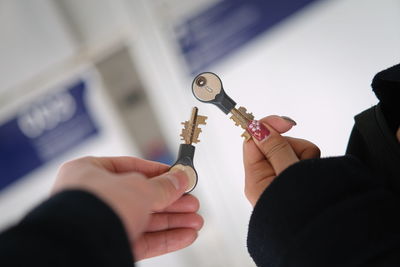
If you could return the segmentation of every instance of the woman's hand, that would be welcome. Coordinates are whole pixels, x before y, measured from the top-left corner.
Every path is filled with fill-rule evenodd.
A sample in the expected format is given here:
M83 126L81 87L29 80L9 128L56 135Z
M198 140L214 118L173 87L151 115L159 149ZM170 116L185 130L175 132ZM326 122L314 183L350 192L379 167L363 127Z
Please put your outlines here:
M265 139L255 138L244 143L243 149L245 176L245 193L250 203L254 206L263 192L278 175L289 166L303 159L318 158L320 155L320 151L316 145L306 140L289 137L284 137L280 135L290 130L295 124L295 122L285 117L273 116L268 116L259 121L261 124L261 130L264 134L260 135ZM262 130L263 126L268 129Z
M130 240L136 260L139 260L160 255L187 247L197 238L197 233L203 225L203 218L196 213L199 208L199 202L193 195L183 195L188 185L188 179L184 171L168 172L169 166L159 163L131 157L104 157L100 158L92 157L86 157L65 163L60 170L52 192L55 193L67 189L79 189L89 191L107 203L120 216Z

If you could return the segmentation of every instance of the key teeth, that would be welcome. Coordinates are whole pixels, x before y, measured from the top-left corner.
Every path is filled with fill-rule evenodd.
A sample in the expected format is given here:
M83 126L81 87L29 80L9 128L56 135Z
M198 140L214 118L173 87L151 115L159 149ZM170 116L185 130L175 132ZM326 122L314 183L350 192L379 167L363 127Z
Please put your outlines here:
M206 120L209 118L207 116L203 116L199 115L197 116L197 120L196 122L197 126L200 125L205 125L207 124Z
M192 138L192 142L194 143L198 143L199 141L199 136L202 131L201 128L197 128L193 131L192 135L193 134Z
M192 115L190 120L180 123L184 126L180 135L182 139L187 144L197 143L201 141L198 139L199 135L202 131L199 125L205 125L208 118L207 116L202 116L197 114L198 109L195 106L192 111Z
M185 141L185 144L187 142L185 137L181 136L181 140L180 138L181 141Z
M239 126L240 125L239 121L238 123L236 117L232 115L232 116L229 118L235 122L235 126Z
M254 118L254 117L253 113L248 113L246 108L242 106L238 108L238 111L245 117L250 120L253 120Z

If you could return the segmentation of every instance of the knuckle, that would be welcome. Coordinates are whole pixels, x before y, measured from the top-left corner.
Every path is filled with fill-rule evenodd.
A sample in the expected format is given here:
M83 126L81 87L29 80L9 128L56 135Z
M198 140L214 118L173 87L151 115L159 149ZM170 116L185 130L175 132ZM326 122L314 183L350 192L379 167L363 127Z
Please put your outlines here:
M264 153L267 159L269 160L274 157L275 157L275 155L283 150L287 149L290 146L288 142L282 138L278 138L274 137L269 140L270 141L267 148L265 149Z
M315 145L313 145L312 150L312 154L314 158L320 158L321 154L321 152L319 148Z
M60 170L63 170L72 168L76 168L76 166L82 164L86 163L93 162L94 158L95 157L89 156L85 156L87 157L83 157L75 159L65 162L61 165Z
M59 169L59 173L69 172L67 171L74 168L75 168L76 164L76 160L72 160L67 162L66 162L61 165Z
M300 158L305 159L320 158L321 152L319 148L314 144L310 142L309 141L309 145L303 154L304 154L304 156Z

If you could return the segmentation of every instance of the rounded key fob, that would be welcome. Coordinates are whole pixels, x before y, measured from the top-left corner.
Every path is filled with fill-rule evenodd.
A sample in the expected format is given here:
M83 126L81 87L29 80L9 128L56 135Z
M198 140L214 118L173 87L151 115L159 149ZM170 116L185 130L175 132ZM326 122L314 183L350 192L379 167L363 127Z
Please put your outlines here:
M211 72L205 72L196 76L193 81L192 86L192 91L194 95L199 101L207 103L211 103L215 105L221 109L226 115L236 106L236 102L231 99L225 92L223 88L222 82L219 77L215 74Z

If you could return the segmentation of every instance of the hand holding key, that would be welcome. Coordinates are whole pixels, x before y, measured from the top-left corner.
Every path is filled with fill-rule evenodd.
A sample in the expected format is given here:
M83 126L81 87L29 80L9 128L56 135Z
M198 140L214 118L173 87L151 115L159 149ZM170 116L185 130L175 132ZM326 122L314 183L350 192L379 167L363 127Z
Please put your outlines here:
M259 121L254 120L254 116L243 107L235 108L236 104L226 93L223 89L222 83L218 76L213 73L207 72L198 75L194 80L192 86L193 93L198 100L207 103L212 103L222 110L225 114L232 113L231 117L237 126L239 125L246 130L242 135L245 139L243 156L245 172L245 192L248 199L253 206L255 205L260 196L273 180L286 168L300 160L319 157L320 153L318 147L308 141L295 138L281 136L281 134L286 132L292 128L296 123L291 119L287 117L269 116Z
M185 143L180 145L179 150L177 161L173 165L170 170L180 170L184 171L188 174L189 180L189 185L185 193L189 193L197 186L198 176L193 164L195 149L196 148L192 145L200 142L199 135L202 130L198 127L201 125L205 125L207 117L205 116L198 115L198 107L193 107L191 116L189 121L183 122L184 127L180 136Z
M194 80L192 86L192 90L195 97L202 102L214 104L226 114L230 113L232 114L231 119L235 121L236 126L240 126L246 130L242 135L247 142L252 136L258 140L262 140L269 135L268 129L254 119L253 113L248 113L246 108L243 107L235 108L236 104L226 93L223 88L222 83L218 76L215 74L210 72L206 72L198 75Z
M203 225L203 219L197 212L199 208L199 202L193 195L183 195L188 185L188 178L183 171L173 172L168 172L169 166L159 163L131 157L85 157L68 162L61 167L52 193L70 189L78 189L90 192L110 206L122 221L132 247L136 261L160 255L184 248L194 242L197 237L197 233Z
M254 206L263 192L280 173L293 164L301 160L320 157L320 151L318 147L312 143L306 140L290 137L280 136L284 133L288 131L295 125L293 120L283 117L274 115L263 118L259 122L269 129L270 133L269 137L261 142L257 140L251 140L243 144L243 160L245 172L245 193L250 203Z

